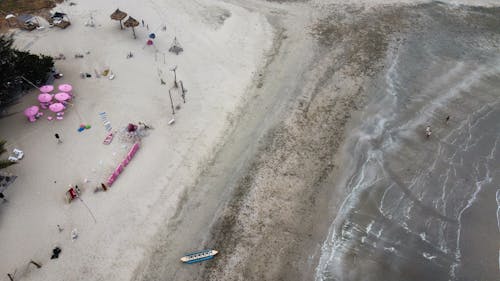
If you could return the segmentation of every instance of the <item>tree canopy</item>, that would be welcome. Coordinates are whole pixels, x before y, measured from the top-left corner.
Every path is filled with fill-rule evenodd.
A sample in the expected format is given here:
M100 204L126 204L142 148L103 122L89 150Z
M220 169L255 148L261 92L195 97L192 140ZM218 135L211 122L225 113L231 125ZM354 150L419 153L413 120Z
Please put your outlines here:
M35 55L25 51L16 50L13 46L13 40L12 36L0 35L0 107L7 105L13 101L18 96L20 92L28 89L32 86L23 79L25 79L30 81L37 86L41 86L46 80L50 71L54 65L53 57L42 55Z
M1 161L0 159L0 169L3 169L16 163L11 161L2 159ZM5 140L0 140L0 155L7 151L6 150L4 147L4 146L6 142Z

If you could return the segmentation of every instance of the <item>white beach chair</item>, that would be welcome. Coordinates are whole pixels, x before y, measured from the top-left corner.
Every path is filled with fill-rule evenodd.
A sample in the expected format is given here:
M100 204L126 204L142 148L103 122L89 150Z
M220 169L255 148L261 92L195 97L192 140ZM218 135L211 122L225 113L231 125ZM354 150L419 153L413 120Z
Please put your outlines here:
M13 151L14 157L18 160L22 159L24 155L24 152L22 150L15 148Z

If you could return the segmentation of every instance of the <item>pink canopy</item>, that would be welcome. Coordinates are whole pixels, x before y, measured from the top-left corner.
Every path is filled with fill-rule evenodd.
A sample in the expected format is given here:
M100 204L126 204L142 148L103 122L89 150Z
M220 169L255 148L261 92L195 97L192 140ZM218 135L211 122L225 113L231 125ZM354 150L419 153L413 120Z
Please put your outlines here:
M68 93L62 92L55 94L54 98L58 101L65 101L70 99L71 97Z
M40 91L44 93L48 93L52 91L53 91L54 87L53 85L45 85L41 87L40 86Z
M73 87L69 84L61 84L63 85L59 85L58 89L63 92L71 92L72 88Z
M54 103L49 106L49 109L53 112L59 112L65 109L64 105L61 103Z
M37 106L32 106L27 108L26 108L24 112L25 116L30 117L35 116L39 111L39 107Z
M40 93L38 97L38 101L44 103L50 102L52 99L52 95L51 95L47 93Z

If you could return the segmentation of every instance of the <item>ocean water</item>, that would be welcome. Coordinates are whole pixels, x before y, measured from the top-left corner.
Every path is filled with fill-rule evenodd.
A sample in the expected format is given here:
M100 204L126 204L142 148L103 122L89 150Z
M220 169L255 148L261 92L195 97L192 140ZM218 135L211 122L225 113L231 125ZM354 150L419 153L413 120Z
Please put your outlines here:
M345 184L337 187L347 190L348 194L332 224L326 240L323 244L315 280L500 280L500 57L499 22L500 12L488 11L458 8L453 10L437 9L422 12L427 24L405 34L403 40L393 42L386 57L384 69L369 90L370 99L362 114L360 121L349 134L345 149L350 158L344 173ZM427 125L431 126L432 134L430 138L425 137L424 132Z

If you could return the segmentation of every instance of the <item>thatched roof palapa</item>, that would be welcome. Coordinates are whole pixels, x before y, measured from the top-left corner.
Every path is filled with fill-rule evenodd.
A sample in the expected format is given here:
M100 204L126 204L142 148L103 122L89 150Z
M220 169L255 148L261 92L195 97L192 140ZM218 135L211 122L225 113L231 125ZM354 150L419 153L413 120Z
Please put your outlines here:
M118 20L120 24L120 28L123 29L121 21L127 16L127 13L124 12L119 10L120 9L116 9L116 11L111 14L110 17L110 18L114 20Z
M120 21L124 19L127 15L128 14L124 12L119 10L120 9L116 9L116 11L111 14L110 17L111 19Z
M130 15L129 18L124 22L124 26L127 27L131 27L133 32L134 38L135 40L136 36L134 28L135 27L139 25L139 22L132 17Z
M132 17L130 15L129 18L124 22L124 26L127 27L133 27L131 28L138 26L139 24L139 22Z

